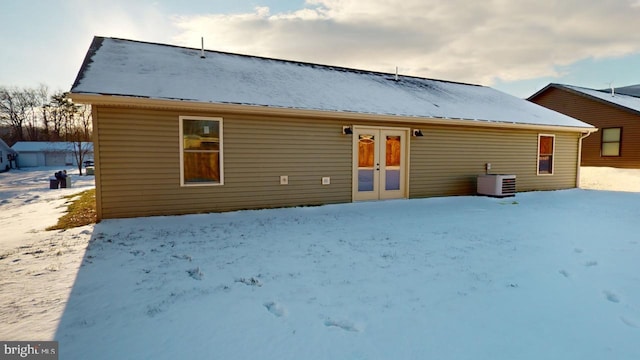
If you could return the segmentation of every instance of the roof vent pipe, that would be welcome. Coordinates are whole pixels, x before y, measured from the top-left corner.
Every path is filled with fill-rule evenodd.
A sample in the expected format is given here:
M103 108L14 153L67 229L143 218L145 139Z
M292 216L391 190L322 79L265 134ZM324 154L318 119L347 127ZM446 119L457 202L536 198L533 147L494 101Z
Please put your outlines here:
M396 65L395 80L396 81L398 81L399 80L398 75L398 68Z
M200 58L204 59L205 58L204 51L204 39L205 38L201 37L201 53Z
M613 86L613 82L610 82L609 85L611 92L611 96L614 97L615 95L615 90Z

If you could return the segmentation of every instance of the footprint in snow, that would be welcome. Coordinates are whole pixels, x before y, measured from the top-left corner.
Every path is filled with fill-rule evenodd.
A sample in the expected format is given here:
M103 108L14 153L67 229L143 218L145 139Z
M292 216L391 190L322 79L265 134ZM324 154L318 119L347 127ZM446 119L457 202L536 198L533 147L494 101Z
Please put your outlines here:
M589 267L597 266L598 264L598 262L593 260L591 261L587 261L584 265L584 266Z
M328 327L337 327L343 330L353 332L359 332L359 330L357 326L351 322L346 320L336 320L329 319L325 320L324 325Z
M624 324L630 327L636 328L639 326L633 321L629 320L629 319L622 316L621 315L620 319Z
M569 272L563 269L564 270L559 270L559 273L565 277L565 278L569 278L570 276Z
M608 301L615 303L619 303L620 302L620 298L614 293L609 291L603 291L603 293Z
M252 278L240 278L235 280L235 282L243 283L244 284L249 286L253 286L262 287L262 282L258 279L254 277L250 277Z
M286 310L281 304L271 301L273 302L267 302L263 304L266 309L272 314L277 317L281 317L286 315Z
M202 280L204 276L204 274L199 267L196 267L196 268L188 270L187 271L188 275L192 278L196 280Z

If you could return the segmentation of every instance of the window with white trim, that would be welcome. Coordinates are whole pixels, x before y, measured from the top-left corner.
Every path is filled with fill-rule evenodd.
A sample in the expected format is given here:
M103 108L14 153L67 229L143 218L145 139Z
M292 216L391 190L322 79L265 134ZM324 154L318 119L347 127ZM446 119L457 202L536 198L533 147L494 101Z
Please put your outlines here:
M180 168L181 181L181 185L186 186L219 185L223 184L223 143L222 118L195 117L193 116L182 116L179 118L181 169Z
M555 139L555 135L538 134L538 175L545 174L553 174L554 168L554 161Z
M620 157L621 141L621 136L622 128L618 127L616 128L606 128L602 129L601 152L601 156L606 157Z

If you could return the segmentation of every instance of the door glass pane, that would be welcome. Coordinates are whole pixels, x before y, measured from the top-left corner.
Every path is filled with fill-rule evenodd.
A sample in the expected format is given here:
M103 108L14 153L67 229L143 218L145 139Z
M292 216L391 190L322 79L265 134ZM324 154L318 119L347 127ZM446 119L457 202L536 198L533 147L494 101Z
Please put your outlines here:
M401 136L386 136L385 172L385 190L400 190L400 172L401 150Z
M375 139L374 135L361 134L359 135L358 150L358 191L374 191L375 159Z

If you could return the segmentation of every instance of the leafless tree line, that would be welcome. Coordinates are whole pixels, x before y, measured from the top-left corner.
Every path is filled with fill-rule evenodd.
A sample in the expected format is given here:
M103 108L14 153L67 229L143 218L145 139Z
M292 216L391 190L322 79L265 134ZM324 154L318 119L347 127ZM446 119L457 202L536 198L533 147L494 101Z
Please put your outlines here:
M82 165L87 155L90 151L90 146L92 134L92 119L90 106L73 104L66 92L58 91L51 94L46 84L35 88L24 88L0 86L0 130L7 129L6 134L0 134L7 144L11 146L18 141L62 141L69 142L78 166L80 175L82 175Z
M24 88L0 86L0 127L8 128L8 133L2 137L10 145L18 141L52 141L87 142L91 141L92 128L91 111L89 106L73 104L65 92L58 91L51 94L46 84L35 88Z

